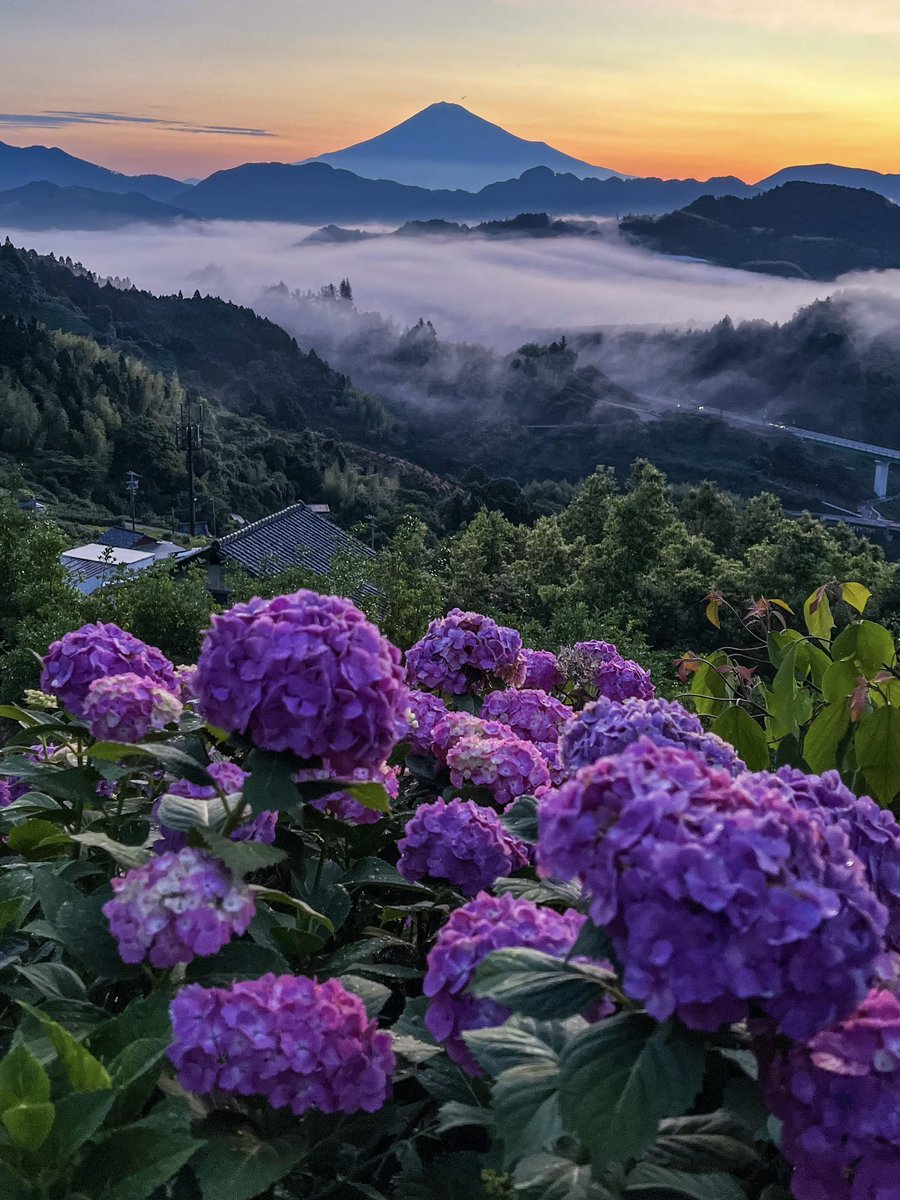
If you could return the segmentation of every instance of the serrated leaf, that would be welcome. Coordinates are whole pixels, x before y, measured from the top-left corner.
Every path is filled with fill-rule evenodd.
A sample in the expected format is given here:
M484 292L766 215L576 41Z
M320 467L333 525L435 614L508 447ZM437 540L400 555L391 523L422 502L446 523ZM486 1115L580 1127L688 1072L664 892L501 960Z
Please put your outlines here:
M367 979L357 975L349 974L340 977L340 983L346 988L361 999L370 1018L374 1018L381 1012L391 995L391 989L375 981Z
M554 1154L533 1154L524 1159L517 1165L513 1174L515 1194L523 1196L525 1200L622 1200L624 1193L613 1181L601 1181L594 1178L589 1165L582 1165Z
M40 1023L53 1045L65 1069L72 1089L77 1093L103 1091L111 1088L111 1078L104 1066L67 1030L38 1009L20 1001L20 1006Z
M538 839L538 802L534 796L526 795L520 797L501 814L501 822L508 832L521 841L534 845Z
M222 799L218 796L208 799L189 797L166 793L159 800L157 815L160 824L177 831L184 832L196 828L202 831L217 829L223 825L228 815Z
M71 840L85 846L102 850L109 854L117 864L127 869L132 869L146 864L150 857L149 851L137 846L128 846L114 840L104 833L89 830L83 833L71 835Z
M128 757L147 758L158 763L177 779L185 779L198 786L216 789L217 785L204 764L190 754L166 742L124 743L100 742L94 744L89 751L89 757L105 761L116 761Z
M72 969L61 963L55 962L42 962L17 965L15 969L18 974L27 980L40 995L49 1000L88 1003L87 990L82 980Z
M516 1016L502 1025L473 1030L464 1031L463 1038L468 1048L478 1063L488 1075L497 1078L505 1071L521 1065L541 1063L557 1064L560 1052L569 1038L587 1026L580 1018L570 1022L539 1022Z
M540 1061L518 1065L503 1072L492 1086L492 1105L495 1115L497 1134L503 1142L503 1165L507 1170L529 1153L553 1148L561 1136L563 1129L558 1100L559 1070L557 1064L549 1061Z
M70 836L59 829L52 822L38 818L32 818L13 828L9 833L6 840L10 850L21 855L28 861L45 861L59 858L71 844Z
M50 1135L42 1149L42 1154L48 1161L68 1163L79 1149L95 1135L107 1117L114 1099L112 1091L65 1095L55 1102L55 1118Z
M649 1162L643 1162L638 1164L628 1177L625 1196L637 1200L746 1200L746 1192L732 1175L721 1173L695 1175L677 1171Z
M379 858L367 857L356 863L343 877L341 881L344 887L350 890L366 886L382 886L417 892L431 896L430 890L422 885L406 880L395 867Z
M280 1136L262 1139L249 1125L235 1131L209 1134L191 1162L191 1168L204 1200L252 1200L286 1177L305 1153L306 1147L303 1138Z
M566 1128L576 1132L590 1154L596 1171L615 1163L626 1164L652 1141L663 1118L682 1115L694 1100L702 1083L705 1055L702 1041L673 1023L659 1025L641 1014L622 1014L601 1021L582 1032L565 1046L560 1057L560 1106Z
M54 1120L54 1107L50 1100L50 1082L48 1074L35 1056L23 1043L17 1041L0 1063L0 1119L14 1145L29 1152L37 1152L49 1134Z
M449 1101L441 1106L436 1118L437 1132L443 1133L455 1128L480 1127L493 1133L494 1125L494 1120L490 1109L473 1104L456 1101Z
M207 830L202 833L202 840L211 853L221 860L232 874L238 878L275 865L284 860L286 856L285 852L272 845L253 841L234 841L220 834Z
M157 1106L145 1119L110 1131L93 1142L75 1177L75 1186L88 1191L93 1200L146 1200L159 1188L175 1176L202 1144L191 1136L186 1106L176 1102L168 1102Z
M433 1058L441 1052L440 1048L411 1036L402 1034L394 1034L392 1030L392 1048L398 1057L415 1064L425 1062ZM341 977L342 981L347 977Z
M540 1020L562 1019L585 1011L608 996L610 987L616 984L615 973L601 966L567 960L524 947L492 951L478 966L470 989L475 996L488 997L512 1011Z
M256 978L269 972L283 974L289 972L289 965L282 955L269 948L243 940L230 943L212 956L194 959L188 966L186 972L186 982L200 982L207 986L227 986L235 980Z
M322 913L314 909L303 900L292 896L280 890L256 885L250 885L250 890L256 898L267 901L271 904L276 904L292 908L309 920L321 926L333 934L334 926L331 920Z
M718 1110L712 1113L668 1119L661 1122L658 1136L644 1155L645 1160L671 1169L693 1173L724 1172L737 1173L749 1171L759 1164L760 1156L752 1142L750 1132L742 1121L726 1110Z

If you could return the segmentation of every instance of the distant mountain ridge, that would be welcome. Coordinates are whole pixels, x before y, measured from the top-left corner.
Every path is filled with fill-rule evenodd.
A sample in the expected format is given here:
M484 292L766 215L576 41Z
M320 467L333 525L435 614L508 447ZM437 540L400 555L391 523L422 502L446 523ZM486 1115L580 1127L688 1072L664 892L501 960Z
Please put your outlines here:
M60 149L41 146L19 147L0 141L0 191L17 188L33 182L44 181L65 187L70 186L93 188L104 192L123 193L138 191L152 199L166 201L185 188L181 181L157 174L125 175L71 155Z
M313 156L304 162L323 162L370 179L386 179L407 185L438 189L475 191L500 179L517 177L531 168L541 166L580 177L606 178L621 174L609 168L595 166L560 151L544 142L523 139L471 112L460 104L440 102L429 106L384 133L338 151Z
M882 195L865 189L794 181L748 198L703 196L683 209L658 217L633 217L619 224L624 234L655 252L700 258L721 265L777 275L830 280L853 270L900 269L900 208Z
M0 225L18 229L110 229L136 223L168 224L183 219L197 219L189 212L152 199L137 191L121 194L74 186L61 187L50 182L38 181L0 192Z

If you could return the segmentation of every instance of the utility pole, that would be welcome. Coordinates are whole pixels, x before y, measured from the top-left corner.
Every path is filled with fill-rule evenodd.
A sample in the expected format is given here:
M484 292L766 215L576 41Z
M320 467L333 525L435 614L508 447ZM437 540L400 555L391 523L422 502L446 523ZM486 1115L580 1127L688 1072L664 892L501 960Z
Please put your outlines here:
M375 548L375 532L377 517L371 514L364 516L364 520L369 524L370 532L370 545L373 552Z
M189 510L188 534L192 537L196 535L196 504L194 470L194 452L203 446L203 411L202 404L197 403L195 389L189 389L186 394L186 398L181 407L180 421L176 429L176 448L185 452L188 478Z
M136 527L136 497L139 491L139 484L140 476L136 474L133 470L129 470L126 475L126 481L125 486L130 495L130 506L132 530L135 531Z

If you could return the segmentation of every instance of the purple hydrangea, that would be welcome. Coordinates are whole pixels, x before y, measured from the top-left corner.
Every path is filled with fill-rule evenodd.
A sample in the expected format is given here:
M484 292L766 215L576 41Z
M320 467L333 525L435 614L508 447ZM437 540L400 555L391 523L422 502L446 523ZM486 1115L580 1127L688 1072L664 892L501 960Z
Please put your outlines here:
M179 694L182 702L186 704L197 699L196 683L197 669L196 665L180 665L175 667L175 673L179 687Z
M510 727L499 722L485 721L470 713L459 711L451 711L435 725L432 731L431 751L438 763L446 764L448 754L457 743L468 737L487 737L514 738L515 735Z
M375 1021L368 1018L363 1002L334 978L321 983L306 977L268 974L254 980L237 982L226 988L206 988L195 984L182 988L169 1006L174 1039L168 1053L184 1089L198 1094L218 1093L264 1097L274 1109L289 1108L298 1117L313 1107L325 1113L376 1112L390 1096L390 1080L395 1067L390 1034L379 1030Z
M376 823L384 816L381 812L368 808L346 791L336 791L327 795L310 801L311 806L329 814L346 823L355 825ZM375 769L358 769L344 777L345 782L364 783L374 782L382 784L391 799L396 799L399 793L399 782L396 769L385 763ZM295 782L324 781L341 778L340 774L327 764L321 769L303 770L295 776Z
M658 744L674 744L698 751L713 765L721 767L736 775L747 769L728 742L705 730L699 718L677 703L658 698L649 700L630 698L620 702L602 697L596 701L591 702L568 723L561 736L559 745L562 764L569 774L603 757L618 753L641 737L645 737Z
M539 813L538 863L542 872L581 881L589 895L591 919L607 930L624 969L624 989L660 1021L675 1013L691 1028L711 1031L760 1011L781 1034L804 1039L846 1015L863 996L882 948L887 915L872 891L842 829L833 825L826 830L772 788L752 791L690 750L640 740L619 753L586 767L544 800Z
M488 616L455 608L444 617L432 621L425 636L408 651L406 657L407 676L412 685L453 695L487 690L496 678L511 684L522 680L524 671L521 637L517 631L499 625Z
M260 749L292 752L302 759L327 759L338 772L379 766L388 756L397 739L397 725L408 700L398 651L350 600L303 590L271 600L254 599L213 617L202 646L196 680L200 711L211 723L227 731L247 734Z
M429 755L432 751L432 735L435 727L448 713L447 706L441 698L431 693L414 689L409 692L408 709L408 716L404 718L401 739L409 743L411 753L419 755Z
M485 698L481 710L481 719L498 721L508 726L516 736L538 745L558 742L559 736L567 722L573 715L573 710L541 689L522 689L490 692Z
M498 806L505 807L522 795L542 796L550 788L551 780L548 765L538 749L529 742L519 738L488 737L478 735L461 738L450 750L447 757L451 781L456 788L468 785L489 788Z
M803 1044L768 1044L759 1048L761 1084L770 1110L782 1121L781 1149L794 1169L790 1187L796 1200L894 1200L900 1193L900 998L888 991L872 991L847 1018Z
M783 767L775 774L748 775L740 780L749 790L776 787L796 806L827 823L836 823L846 834L852 851L861 862L874 892L888 912L887 943L891 950L900 951L900 825L892 812L881 808L868 796L858 797L844 785L837 771L830 771L820 775L807 775L795 768Z
M401 874L411 882L427 878L447 880L469 897L526 865L529 860L528 847L507 832L495 812L474 802L455 799L448 803L442 800L419 806L405 828L405 836L397 842L400 856L397 866Z
M649 700L655 697L655 689L649 672L632 660L624 659L610 659L600 664L597 669L595 680L598 695L620 702L630 698Z
M93 737L131 743L139 742L152 730L159 730L180 720L183 710L182 702L174 694L148 678L131 673L122 673L97 679L92 682L83 701L82 714Z
M549 651L537 650L526 648L521 651L524 664L524 675L521 687L528 689L537 689L550 692L562 687L565 682L565 675L560 669L556 655Z
M483 893L453 912L440 931L429 955L423 990L431 1002L425 1017L426 1026L435 1038L443 1044L450 1058L473 1076L481 1073L462 1037L463 1031L503 1024L511 1010L487 998L477 998L466 991L478 964L493 950L511 947L527 947L560 957L566 955L574 944L585 918L572 909L562 914L508 894L495 897Z
M225 795L235 795L243 791L248 774L234 762L223 760L209 764L207 769L217 786L197 784L185 779L177 780L167 787L168 794L202 800L213 800L221 790ZM268 844L274 842L277 829L278 811L266 810L255 817L244 821L230 835L232 841L252 841ZM187 838L185 833L160 825L161 837L153 846L157 853L169 850L178 850L186 845ZM157 818L159 801L153 807L153 817Z
M61 748L51 742L33 744L24 755L25 759L36 764L52 762L57 757L63 760L67 766L76 764L75 756L66 748ZM35 789L37 785L19 776L8 776L0 779L0 809L5 807Z
M42 660L43 666L40 685L42 691L55 695L62 706L75 716L83 716L83 706L90 686L96 679L128 673L148 678L168 691L178 693L178 683L173 665L157 648L150 646L112 623L87 624L52 643Z
M614 644L600 640L588 640L566 647L559 653L558 665L566 680L581 690L591 690L596 688L596 678L599 667L606 661L622 661L622 657Z
M232 876L223 863L208 853L188 847L154 857L146 864L111 880L114 896L102 908L124 963L139 963L148 959L153 968L166 968L216 953L234 936L244 934L254 915L254 901L248 888Z

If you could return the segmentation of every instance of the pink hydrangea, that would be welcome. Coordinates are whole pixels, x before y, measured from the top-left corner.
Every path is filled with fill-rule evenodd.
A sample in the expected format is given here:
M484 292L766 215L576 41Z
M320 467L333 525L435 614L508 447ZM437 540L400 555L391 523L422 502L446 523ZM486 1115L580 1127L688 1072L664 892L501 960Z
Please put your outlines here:
M82 714L94 738L132 743L141 741L151 730L159 730L180 720L183 709L182 701L174 694L148 678L131 673L123 673L96 679L91 683L83 702Z
M304 590L272 600L254 599L213 617L199 656L196 684L200 712L213 724L228 731L248 735L259 749L291 752L303 760L325 759L339 772L378 767L388 756L397 739L397 727L408 701L399 652L350 600Z
M462 788L467 785L489 788L495 802L502 807L507 806L524 794L540 796L550 788L551 780L548 765L538 749L529 742L514 737L510 738L476 736L463 738L452 747L447 757L451 780L455 787Z
M325 1113L376 1112L390 1096L390 1080L396 1066L390 1033L380 1031L375 1021L368 1018L363 1002L334 978L320 983L308 977L267 974L258 979L237 982L226 988L205 988L197 984L182 988L169 1006L174 1040L168 1052L184 1090L200 1094L214 1093L264 1097L274 1109L288 1108L298 1117L313 1108Z
M246 885L235 880L223 863L206 852L188 847L173 853L165 853L111 881L114 895L102 908L124 963L138 963L148 960L153 967L164 968L191 961L195 957L213 955L235 936L243 935L255 913L253 897Z
M145 677L169 691L177 693L178 685L173 664L158 650L111 623L85 624L52 643L42 661L41 690L56 696L62 706L75 716L83 717L83 704L91 684L97 679L127 673Z
M495 737L512 739L516 736L510 727L500 722L486 721L470 713L459 711L451 711L433 727L431 742L431 752L440 764L446 764L448 754L457 743L467 737Z

